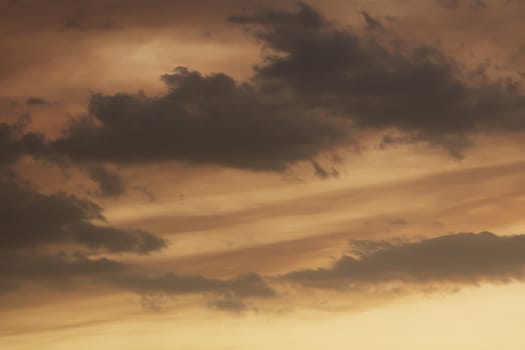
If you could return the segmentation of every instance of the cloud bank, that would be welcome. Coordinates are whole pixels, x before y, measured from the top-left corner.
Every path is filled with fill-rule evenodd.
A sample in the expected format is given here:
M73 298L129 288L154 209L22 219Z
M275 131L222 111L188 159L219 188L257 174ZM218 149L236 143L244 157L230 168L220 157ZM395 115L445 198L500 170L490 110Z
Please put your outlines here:
M400 282L421 284L429 283L476 284L483 282L509 282L515 280L523 280L525 273L525 235L499 236L489 232L479 233L459 233L421 240L416 242L360 241L355 246L354 255L346 255L337 260L331 267L325 268L301 270L289 273L284 278L301 284L321 287L338 288L394 282Z

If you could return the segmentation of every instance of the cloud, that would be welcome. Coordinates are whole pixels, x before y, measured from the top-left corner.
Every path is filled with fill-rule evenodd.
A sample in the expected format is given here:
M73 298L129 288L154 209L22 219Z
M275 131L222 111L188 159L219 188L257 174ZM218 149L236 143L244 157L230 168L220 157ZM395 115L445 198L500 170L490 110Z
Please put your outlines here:
M343 142L349 136L333 122L316 116L313 111L271 99L258 92L256 87L248 83L239 83L222 73L203 76L198 72L179 67L173 74L166 74L162 78L170 90L166 95L158 97L148 97L142 94L132 95L123 93L112 95L94 94L91 99L90 110L92 116L74 120L61 137L53 141L49 147L52 153L66 156L78 162L90 161L126 163L139 163L169 160L175 160L198 164L214 164L254 170L282 170L295 161L306 160Z
M0 252L0 271L3 277L3 282L12 288L3 292L9 292L15 290L26 283L37 283L42 284L48 287L64 289L73 287L75 282L82 278L86 278L99 281L118 272L122 272L126 269L125 265L107 258L101 258L93 259L81 254L66 254L62 253L54 254L43 254Z
M31 106L42 106L49 105L50 103L50 102L42 98L38 97L35 97L31 96L33 97L28 97L26 100L26 105Z
M95 203L62 193L52 194L42 194L23 182L15 176L7 174L0 174L0 229L3 233L0 237L0 251L24 250L52 244L65 244L70 243L83 246L90 249L114 252L124 252L147 253L159 250L167 245L164 240L150 233L138 230L124 230L109 226L95 225L94 221L104 221L102 209Z
M275 292L265 281L262 277L254 273L243 275L233 279L220 279L208 278L201 275L178 275L173 273L157 274L148 274L142 273L136 273L122 274L113 278L110 282L113 286L133 291L139 294L153 294L158 293L172 295L203 293L211 293L229 296L233 296L237 298L252 297L259 297L266 298L275 296Z
M24 132L30 120L29 115L23 115L18 122L10 124L6 123L0 123L0 171L14 162L24 155L34 155L39 153L44 148L45 138L43 134L28 132Z
M53 158L67 159L77 164L140 164L165 161L224 166L259 171L282 171L298 161L310 161L319 155L341 147L357 145L356 135L370 130L386 132L381 147L395 143L425 143L442 147L455 157L461 158L473 142L473 136L481 133L506 134L523 132L525 125L525 98L518 83L509 79L494 80L486 76L471 78L463 67L438 49L424 46L409 48L389 47L366 33L358 33L332 22L309 4L299 3L296 10L263 9L247 14L230 16L229 21L246 27L264 46L261 63L255 66L252 79L240 82L223 73L204 74L181 67L161 77L169 91L160 96L147 96L143 93L92 94L89 105L89 115L74 119L57 139L48 140L43 148L41 135L18 133L20 151L9 153L14 155L28 152ZM111 195L122 190L116 177L112 176L112 188L101 188L101 194ZM379 30L381 23L367 13L362 12L369 29ZM109 175L98 170L90 176L102 185L108 185ZM26 149L29 141L33 141L33 148Z
M525 235L499 236L489 232L480 233L459 233L413 242L359 242L353 255L346 255L337 260L331 267L315 269L301 270L290 273L283 277L301 284L321 287L340 288L363 285L372 285L392 282L415 283L444 283L475 284L483 282L508 282L514 280L522 280L525 276Z
M226 298L211 301L207 304L210 308L223 311L235 313L240 313L246 311L250 309L249 307L243 300L229 297L224 297Z
M337 177L339 176L339 172L334 168L330 169L332 170L330 171L326 169L318 162L312 159L311 163L314 170L314 175L321 179L326 179L332 177Z
M191 294L211 294L221 296L231 304L233 300L242 303L241 298L268 298L276 296L276 292L269 286L261 276L253 273L230 279L217 279L205 277L201 275L178 275L174 273L157 273L107 258L94 258L78 253L36 254L22 253L0 252L0 272L3 277L0 287L0 294L11 292L25 285L38 284L55 289L68 289L96 284L135 293L144 297L143 304L155 308L156 302L164 296L171 296ZM216 307L222 309L227 308L227 304L219 303Z
M409 49L391 48L372 38L330 22L309 5L301 4L295 12L283 10L262 10L249 14L230 17L230 21L248 26L265 48L263 62L255 68L255 80L264 91L272 91L278 95L292 96L297 104L322 110L329 116L350 119L354 129L399 130L409 142L425 142L444 146L453 154L459 154L470 145L469 137L479 132L496 133L509 133L522 130L525 126L525 98L518 83L509 79L494 80L485 76L477 81L466 79L467 73L464 68L437 48L422 46Z
M230 279L216 279L198 275L180 275L173 273L161 273L105 257L99 257L103 253L126 253L144 254L157 251L167 246L165 240L150 233L138 230L121 229L101 224L105 219L101 208L95 203L62 193L50 194L40 193L21 180L14 173L3 173L0 177L0 270L2 277L0 293L7 293L28 285L39 284L50 288L67 289L95 284L144 295L156 295L211 294L236 298L259 297L273 297L275 293L258 274L248 274Z
M381 22L377 19L371 16L368 12L364 11L361 12L367 26L367 29L373 31L377 31L381 32L385 31L385 28Z
M124 179L117 173L110 170L105 167L101 166L93 166L88 169L89 177L92 180L97 183L99 190L100 195L104 197L113 197L121 195L126 192L126 185Z

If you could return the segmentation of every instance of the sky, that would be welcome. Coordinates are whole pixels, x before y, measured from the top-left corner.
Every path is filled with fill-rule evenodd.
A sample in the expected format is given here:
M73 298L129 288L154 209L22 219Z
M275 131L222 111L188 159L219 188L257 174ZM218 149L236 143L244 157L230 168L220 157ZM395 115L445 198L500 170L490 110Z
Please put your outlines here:
M405 349L454 350L523 349L525 254L525 157L525 36L523 32L524 2L516 0L311 0L307 2L263 0L0 0L0 325L0 347L12 350L110 349L127 350Z

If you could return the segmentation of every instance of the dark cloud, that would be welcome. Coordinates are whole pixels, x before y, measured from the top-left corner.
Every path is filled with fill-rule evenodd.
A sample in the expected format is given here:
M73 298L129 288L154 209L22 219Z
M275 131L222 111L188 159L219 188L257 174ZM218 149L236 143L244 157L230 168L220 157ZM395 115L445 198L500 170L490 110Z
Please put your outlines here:
M106 258L94 258L77 253L69 254L35 254L0 252L0 272L2 276L2 282L0 286L0 293L6 293L11 292L25 285L39 284L54 289L69 289L95 283L99 285L136 293L143 297L143 305L154 309L158 306L156 301L166 296L171 296L189 294L208 294L219 295L224 298L218 304L212 303L219 309L234 308L234 301L237 306L243 304L242 298L256 297L261 298L275 297L275 291L267 285L263 278L256 274L243 275L232 279L219 279L209 278L199 275L179 275L172 273L159 274Z
M108 276L112 276L116 273L122 273L126 268L126 266L116 261L105 258L101 258L93 259L80 254L42 254L20 253L0 252L0 271L4 283L12 288L4 292L7 292L15 290L27 283L33 284L36 283L44 285L51 288L58 288L60 289L73 287L75 282L83 278L100 281Z
M263 278L256 274L251 274L243 275L233 279L224 280L209 278L199 275L177 275L172 273L168 273L159 275L149 275L142 273L117 276L111 281L112 285L142 294L162 293L170 295L198 293L213 293L240 298L245 297L271 297L275 296L275 291L267 285Z
M408 283L447 283L476 284L482 282L507 282L513 280L522 280L525 276L525 235L500 236L487 232L481 233L459 233L413 242L359 242L353 252L353 256L348 255L340 258L332 267L298 271L287 274L285 278L308 285L335 287L346 287L393 282L398 281Z
M89 177L91 180L97 183L99 190L99 194L104 197L113 197L121 195L126 192L126 185L124 180L118 173L111 170L103 166L93 166L88 169Z
M167 244L164 240L152 234L138 230L123 230L108 226L96 225L93 221L104 221L102 209L95 203L62 193L52 194L44 194L40 193L14 176L2 174L0 178L0 251L24 250L51 244L59 244L70 243L84 246L91 249L115 252L127 252L146 253L159 250Z
M525 124L525 99L518 84L511 80L492 80L485 76L477 81L466 80L467 73L460 65L437 49L429 47L416 47L412 49L391 49L372 38L358 35L349 29L339 27L325 19L313 9L304 4L295 12L281 10L256 12L252 14L230 17L231 22L253 25L255 35L266 49L263 63L255 67L255 80L264 90L295 98L296 103L325 111L328 115L344 117L352 120L354 128L367 129L396 129L403 133L405 139L414 142L423 141L447 147L453 154L459 154L469 143L468 137L478 132L505 132L522 131ZM305 13L316 20L304 21Z
M196 275L179 275L172 273L158 273L104 257L96 257L102 252L118 253L122 252L139 253L148 253L159 250L167 244L164 240L149 233L138 230L125 230L107 226L97 225L96 221L103 221L102 209L95 203L62 193L54 194L42 194L23 182L15 174L3 174L0 178L0 272L1 278L0 293L7 293L27 285L39 284L51 288L65 289L94 283L143 295L213 294L233 298L260 297L272 297L276 293L266 283L262 277L256 274L250 274L231 279L217 279ZM64 249L69 253L50 253L50 251Z
M38 97L28 97L26 100L26 105L33 106L42 106L49 105L50 103L50 102L42 98Z
M38 154L44 146L45 138L43 134L41 134L30 132L24 132L30 120L29 115L25 115L17 122L12 124L4 123L0 123L0 170L14 162L22 156L30 154L33 155Z
M312 160L311 163L314 170L314 175L321 179L327 179L331 177L335 177L339 176L339 172L334 168L330 170L326 169L317 162L318 161Z
M361 12L361 13L365 21L368 30L377 31L381 32L385 31L385 28L381 22L381 21L371 16L368 12L364 11Z
M523 131L525 124L525 98L518 83L509 79L492 80L482 74L476 81L467 80L468 72L438 49L427 47L408 49L390 48L366 34L361 35L331 22L311 6L300 2L296 11L269 9L229 17L230 22L247 26L265 47L262 63L254 67L253 79L240 83L222 72L206 75L180 67L173 73L163 75L162 79L169 91L162 96L151 97L141 93L93 94L90 100L88 116L75 118L58 138L47 142L45 150L36 149L50 157L66 158L78 164L127 163L142 163L174 160L194 164L210 164L244 169L281 171L297 161L310 161L320 154L357 143L350 136L365 130L384 130L388 132L381 145L422 142L446 148L452 156L462 158L465 150L472 145L472 136L478 133L510 133ZM122 190L116 177L97 171L90 176L102 185L110 185L100 190L108 195ZM369 27L379 28L380 22L363 12ZM314 165L317 175L323 176L322 170Z
M452 156L462 158L465 150L472 145L472 137L479 133L510 133L523 131L525 124L525 98L518 83L509 79L493 80L484 75L470 81L464 68L435 48L417 47L410 49L390 48L366 34L359 34L331 22L311 6L300 2L296 11L265 9L228 18L230 22L247 26L264 46L262 63L254 67L253 79L242 82L222 73L205 74L178 67L174 73L162 75L162 79L169 91L162 96L150 97L142 93L92 94L89 106L90 115L74 119L57 139L48 141L44 148L42 136L24 133L22 127L5 124L0 131L0 142L7 140L5 145L0 144L0 159L31 153L56 158L66 158L78 164L129 163L142 163L173 160L194 164L210 164L244 169L281 171L297 161L310 161L320 154L342 146L356 145L350 136L369 129L388 132L380 146L384 147L390 144L422 142L446 148ZM89 174L100 186L101 194L109 196L123 192L121 179L97 166ZM369 29L381 30L383 24L363 11ZM323 171L314 165L316 174L323 177Z
M171 91L162 97L148 97L143 94L118 94L110 96L99 94L92 95L90 106L91 117L77 119L66 129L63 136L51 143L50 148L53 153L67 156L76 161L101 161L128 163L176 160L199 164L204 163L259 170L281 170L294 161L310 159L320 152L328 150L345 141L347 134L332 122L317 116L312 111L270 98L258 92L256 87L248 83L238 83L225 74L214 74L207 76L179 67L174 74L166 74L162 78Z
M326 178L330 177L330 173L325 169L316 161L312 161L311 163L313 168L314 168L314 175L322 179L326 179Z
M37 284L56 289L67 289L96 284L145 295L213 294L233 298L260 297L272 297L275 293L258 274L250 274L231 279L215 279L197 275L188 276L171 273L158 273L107 258L92 257L102 252L116 252L147 253L159 250L167 244L164 240L149 233L137 230L124 230L106 226L97 225L92 222L104 220L101 208L94 203L61 193L48 195L37 192L14 175L3 175L0 179L0 272L2 279L0 286L0 293L9 293L21 287ZM66 249L67 253L48 253L54 243L55 249Z

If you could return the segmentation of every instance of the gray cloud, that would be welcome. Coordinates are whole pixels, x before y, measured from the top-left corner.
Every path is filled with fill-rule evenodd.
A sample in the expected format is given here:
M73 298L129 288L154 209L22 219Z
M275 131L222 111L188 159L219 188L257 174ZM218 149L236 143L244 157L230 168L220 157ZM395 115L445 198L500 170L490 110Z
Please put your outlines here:
M26 105L31 106L43 106L48 105L51 103L43 98L31 96L26 99Z
M207 76L179 67L174 74L166 74L162 78L170 90L164 97L148 97L142 94L135 95L119 94L110 96L99 94L92 95L90 106L92 117L78 118L65 130L64 135L50 144L50 149L54 154L65 155L76 161L145 162L168 160L213 164L256 170L282 170L294 161L307 160L319 153L330 149L346 140L349 136L333 122L317 116L313 111L269 98L258 91L256 87L248 83L238 83L225 74L214 74Z
M170 295L200 293L212 293L233 296L237 298L250 297L271 297L275 296L275 291L267 285L262 277L254 273L240 276L236 278L227 280L209 278L199 275L177 275L172 273L160 274L131 273L113 277L111 285L142 294L162 293Z
M118 173L111 170L103 166L93 166L88 169L89 178L93 181L97 183L99 190L99 194L104 197L113 197L121 195L126 192L126 185L124 180Z
M105 258L92 259L86 256L79 254L74 254L70 255L62 253L56 254L41 254L0 252L0 271L3 277L3 282L11 288L3 292L7 292L15 290L27 283L38 283L53 288L69 288L73 287L75 282L82 278L88 278L92 280L101 280L118 272L123 272L126 268L124 264Z
M337 169L333 168L330 170L326 169L318 162L312 159L311 163L314 170L314 175L321 179L326 179L331 177L335 177L339 176L339 171L338 173Z
M298 104L320 109L332 116L338 116L350 119L356 129L396 129L404 134L404 139L413 142L423 141L444 146L454 154L459 154L470 144L469 137L478 132L504 132L523 131L525 124L525 99L518 84L510 79L492 80L485 76L477 81L466 81L467 72L461 66L438 49L429 47L416 47L412 49L391 49L376 40L331 23L314 9L306 4L300 4L296 12L281 10L263 10L250 14L230 17L230 21L251 26L255 35L265 48L264 62L255 67L255 81L266 91L272 91L277 95L292 96Z
M104 221L102 209L95 203L62 193L54 194L42 194L12 175L0 174L0 232L0 250L5 251L31 249L51 244L73 243L92 249L116 252L127 252L146 253L159 250L167 244L164 240L150 233L138 230L124 230L107 226L95 225L93 221Z
M45 138L43 134L41 134L30 132L25 132L25 129L30 121L30 117L28 115L24 115L18 122L12 124L4 123L0 123L0 170L4 168L17 160L22 156L30 154L31 155L37 154L44 148Z
M257 297L262 299L276 296L274 289L268 286L262 277L256 274L243 275L232 279L217 279L205 277L201 275L179 275L172 273L157 273L144 270L132 265L126 264L107 258L94 258L77 253L71 254L36 254L0 252L0 272L3 278L0 287L0 293L8 293L28 284L40 284L49 288L68 289L95 283L102 286L108 286L120 290L129 291L144 296L147 302L150 296L171 296L189 294L211 294L223 296L224 300L242 302L241 298ZM228 305L220 303L216 307L223 310Z
M446 148L454 157L462 157L465 150L472 145L472 137L478 133L506 133L523 132L525 125L525 98L518 83L508 79L492 80L484 76L474 81L466 80L468 75L460 65L435 48L391 49L365 34L360 35L331 22L311 6L300 2L296 11L264 9L249 14L230 16L229 22L247 26L265 47L262 63L254 67L254 78L240 83L222 72L206 75L180 67L173 73L161 76L169 91L162 96L150 97L142 93L92 94L89 106L90 115L73 120L59 137L31 151L53 157L65 157L76 163L142 163L174 160L194 164L211 164L253 170L281 171L297 161L310 161L319 155L340 146L356 145L356 141L350 137L364 130L383 130L387 134L382 143L382 147L395 143L425 143ZM111 188L100 189L108 195L122 190L113 176ZM107 184L108 176L98 171L90 176L102 185ZM367 13L363 13L369 26L377 27L379 23ZM38 145L39 136L22 134L18 138L28 138Z
M362 11L361 13L369 30L382 32L386 30L381 21L376 18L372 16L367 12L366 11Z
M445 283L476 284L482 282L507 282L513 280L522 280L525 276L525 235L499 236L488 232L476 233L460 233L422 240L417 242L358 242L353 255L342 256L332 267L297 271L288 274L284 278L303 284L323 287L338 287L377 284L398 281L408 283Z

